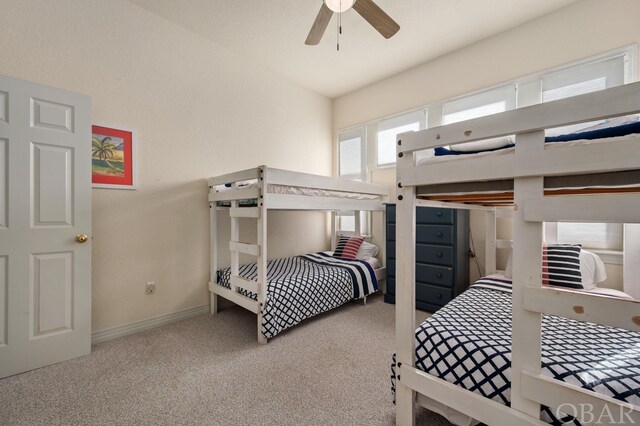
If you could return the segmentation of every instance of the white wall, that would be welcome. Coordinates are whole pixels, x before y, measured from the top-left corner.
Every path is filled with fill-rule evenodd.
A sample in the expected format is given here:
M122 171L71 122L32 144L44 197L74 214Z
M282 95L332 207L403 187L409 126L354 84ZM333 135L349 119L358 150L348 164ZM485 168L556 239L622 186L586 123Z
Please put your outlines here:
M582 0L558 11L436 59L341 97L334 100L334 131L386 116L426 105L432 102L467 93L607 51L640 42L640 26L637 21L640 14L640 0ZM484 266L484 221L476 214L472 214L471 224L480 263ZM395 191L395 175L387 169L372 173L373 181L389 183L391 192ZM621 289L621 267L617 265L608 265L610 279L606 285ZM477 277L477 269L471 261L471 278ZM381 232L383 226L378 222L374 226L374 232Z
M123 0L2 0L0 20L0 73L90 95L93 100L93 119L137 130L139 145L139 189L135 191L93 189L93 331L97 331L208 303L208 230L207 177L261 164L327 175L331 173L332 152L331 101L182 28ZM277 213L270 216L270 258L328 248L326 213L297 214ZM145 296L144 283L150 280L158 280L156 295ZM305 238L295 238L292 230Z

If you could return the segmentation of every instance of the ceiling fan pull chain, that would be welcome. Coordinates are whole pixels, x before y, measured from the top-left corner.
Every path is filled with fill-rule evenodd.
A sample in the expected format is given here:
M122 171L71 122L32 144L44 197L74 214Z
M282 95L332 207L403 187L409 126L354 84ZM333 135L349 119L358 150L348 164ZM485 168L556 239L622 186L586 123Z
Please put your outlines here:
M337 51L341 50L340 49L340 44L341 25L341 13L338 12L337 23Z

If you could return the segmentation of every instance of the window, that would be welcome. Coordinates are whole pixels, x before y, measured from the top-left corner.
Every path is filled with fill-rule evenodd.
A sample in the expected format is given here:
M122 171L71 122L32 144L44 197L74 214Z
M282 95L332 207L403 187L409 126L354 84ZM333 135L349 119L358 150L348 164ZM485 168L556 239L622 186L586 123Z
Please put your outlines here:
M364 126L348 131L340 132L338 137L339 143L339 176L344 179L360 181L364 181L366 173L366 147L365 143L366 139L366 129Z
M376 163L377 167L395 164L396 160L396 135L404 132L421 130L426 128L426 110L420 110L388 119L383 120L377 123L377 139L376 150L377 156Z
M366 126L362 126L357 128L345 131L339 133L338 137L339 145L339 176L343 179L359 181L366 181L367 169L366 130ZM344 232L355 232L355 215L353 211L339 211L336 218L338 230ZM361 234L368 234L369 226L369 215L365 212L361 212Z
M541 76L541 98L543 102L552 101L597 91L624 84L625 80L625 63L626 55L620 54L609 58L591 61ZM562 222L557 224L557 242L562 243L579 243L585 248L589 249L619 251L623 251L623 224L593 223L568 223ZM560 134L578 131L598 122L592 122L563 127L551 130L551 134Z
M624 84L625 78L625 63L626 55L621 54L605 59L591 61L541 76L541 98L542 102L552 101L593 92ZM558 135L578 131L597 123L597 122L583 123L557 128L547 132L548 135Z
M635 79L637 49L634 45L565 66L526 76L492 88L451 99L434 102L410 112L365 123L360 127L339 133L338 141L339 161L338 168L339 176L346 179L367 181L369 172L379 167L393 166L396 162L396 135L403 132L412 131L463 121L538 103L551 101L613 87ZM621 247L619 234L621 227L599 224L554 224L554 238L557 242L558 233L569 240L580 242L590 247ZM546 131L548 135L572 132L589 126L593 123L583 123ZM353 213L344 212L339 219L340 226L353 231L355 222ZM415 159L433 156L433 150L416 152ZM363 215L362 225L368 228L368 215Z
M506 111L515 108L516 104L516 93L514 84L504 86L450 101L443 104L442 109L442 124L444 125L480 117Z
M558 223L558 236L557 238L559 243L567 243L582 244L583 247L588 249L622 251L623 247L623 224L609 223L563 223Z
M591 61L564 69L542 76L542 101L546 102L588 93L624 84L625 78L625 55L621 54L609 59Z

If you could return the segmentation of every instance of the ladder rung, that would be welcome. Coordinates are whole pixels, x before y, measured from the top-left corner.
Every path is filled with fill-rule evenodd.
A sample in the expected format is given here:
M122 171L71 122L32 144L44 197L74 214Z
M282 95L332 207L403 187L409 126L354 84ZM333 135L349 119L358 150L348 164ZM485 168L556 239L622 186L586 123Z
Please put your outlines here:
M258 282L254 280L250 280L239 276L232 275L230 278L231 285L235 287L235 286L240 287L249 291L253 293L260 294L260 287Z
M245 254L249 255L258 256L260 255L260 246L256 244L249 244L231 241L230 240L229 247L232 252L236 252Z
M235 207L230 209L230 216L237 218L260 218L260 209L257 207Z

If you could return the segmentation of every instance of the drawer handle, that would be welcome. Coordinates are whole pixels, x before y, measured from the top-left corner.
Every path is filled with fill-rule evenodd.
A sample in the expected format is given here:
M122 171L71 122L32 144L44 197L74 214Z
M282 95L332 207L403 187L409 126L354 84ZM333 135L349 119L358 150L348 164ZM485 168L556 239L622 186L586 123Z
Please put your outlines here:
M437 296L438 299L442 299L443 297L443 295L439 293Z
M439 237L443 237L443 232L437 232L437 236Z
M441 211L439 211L435 214L439 217L442 217L443 216L443 212Z
M442 252L438 252L437 255L437 257L441 258L442 256L443 258L443 253Z
M440 271L438 274L437 272L437 277L440 278L444 277L443 276L443 275Z

